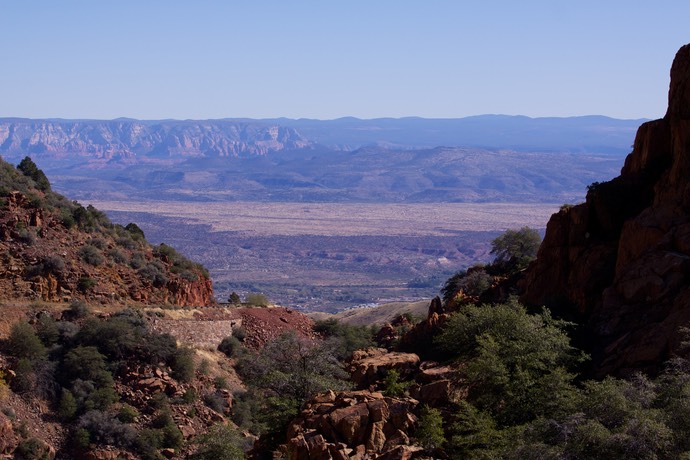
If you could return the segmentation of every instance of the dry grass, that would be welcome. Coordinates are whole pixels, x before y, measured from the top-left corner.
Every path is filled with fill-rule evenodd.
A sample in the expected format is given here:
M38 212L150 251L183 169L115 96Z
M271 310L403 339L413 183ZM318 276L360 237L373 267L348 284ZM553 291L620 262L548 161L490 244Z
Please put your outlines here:
M423 300L416 302L393 302L384 304L374 307L365 307L348 309L335 314L330 314L317 312L308 315L316 321L334 318L344 323L354 325L383 325L404 314L409 313L418 318L427 316L430 300Z
M174 309L152 308L146 308L146 311L158 314L162 316L167 319L175 320L194 319L194 314L201 312L196 309Z
M459 231L498 231L525 226L543 228L551 214L558 210L558 205L536 203L526 204L500 203L373 204L329 203L256 203L241 202L217 203L93 201L92 205L101 210L151 213L167 217L173 217L196 223L211 225L213 231L235 232L254 235L317 235L340 236L381 235L451 235Z

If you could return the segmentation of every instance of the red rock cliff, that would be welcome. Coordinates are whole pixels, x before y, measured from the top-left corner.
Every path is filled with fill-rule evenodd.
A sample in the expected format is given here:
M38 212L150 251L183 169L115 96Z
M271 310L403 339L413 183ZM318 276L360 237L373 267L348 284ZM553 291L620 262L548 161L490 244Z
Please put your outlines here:
M529 304L546 304L559 315L575 318L584 324L596 374L628 374L637 370L656 370L665 359L685 352L680 345L683 340L681 329L690 326L690 45L685 45L678 52L672 65L668 110L664 118L643 124L638 130L632 153L627 157L619 177L603 184L593 184L587 195L586 202L555 214L547 224L547 231L536 261L529 267L522 300Z

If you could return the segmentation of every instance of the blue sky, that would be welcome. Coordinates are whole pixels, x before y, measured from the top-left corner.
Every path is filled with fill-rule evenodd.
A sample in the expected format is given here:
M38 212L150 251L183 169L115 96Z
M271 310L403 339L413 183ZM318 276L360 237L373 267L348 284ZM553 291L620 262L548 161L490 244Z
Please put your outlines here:
M656 118L665 114L669 68L678 47L690 41L690 2L672 0L655 2L632 0L565 1L357 0L337 1L269 0L224 1L128 0L0 0L0 116L112 119L117 117L198 119L232 117L278 117L330 119L345 116L365 118L415 116L442 118L492 113L549 116L599 114L620 118Z

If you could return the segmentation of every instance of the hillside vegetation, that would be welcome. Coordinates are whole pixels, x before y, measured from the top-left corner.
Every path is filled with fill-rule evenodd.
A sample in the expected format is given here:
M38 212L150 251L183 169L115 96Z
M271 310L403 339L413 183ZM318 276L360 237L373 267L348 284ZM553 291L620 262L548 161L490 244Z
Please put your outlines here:
M111 223L105 214L90 206L84 207L52 191L45 174L27 156L16 168L0 159L0 300L38 300L56 302L68 302L77 299L113 304L154 303L177 305L207 305L213 303L213 292L208 273L203 267L190 261L171 247L163 244L154 247L147 242L141 229L134 223L123 226Z

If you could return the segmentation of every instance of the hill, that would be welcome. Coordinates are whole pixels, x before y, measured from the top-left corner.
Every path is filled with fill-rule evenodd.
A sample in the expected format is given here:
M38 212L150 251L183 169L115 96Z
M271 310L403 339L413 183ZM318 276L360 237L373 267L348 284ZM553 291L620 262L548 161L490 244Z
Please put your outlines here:
M397 302L387 303L371 307L367 307L351 308L334 314L330 314L318 312L310 313L309 316L315 320L335 319L342 323L358 326L382 326L393 321L400 316L405 315L409 315L416 318L421 318L427 315L429 304L429 300L423 300L415 302Z
M147 243L142 232L135 223L124 226L112 224L104 214L91 206L85 208L52 191L44 173L28 157L16 168L0 159L0 299L16 301L20 299L65 302L84 300L111 304L154 303L177 305L209 305L214 302L212 284L205 269L182 256L172 248L163 244L155 247Z

